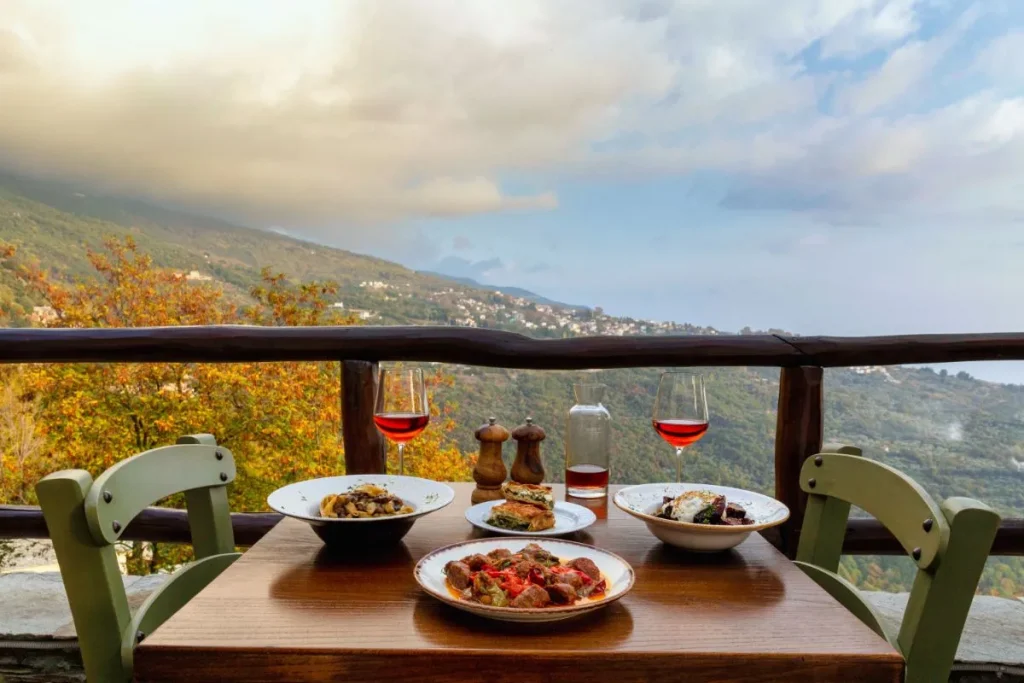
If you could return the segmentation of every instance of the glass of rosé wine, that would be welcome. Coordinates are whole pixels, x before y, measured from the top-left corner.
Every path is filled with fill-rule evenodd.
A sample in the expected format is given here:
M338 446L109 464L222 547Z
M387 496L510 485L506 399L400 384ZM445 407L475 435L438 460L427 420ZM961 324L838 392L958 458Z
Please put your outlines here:
M681 469L684 449L701 439L707 433L709 416L703 375L686 372L665 372L661 376L653 413L653 426L658 435L675 448L677 460L676 481L681 482Z
M380 367L374 413L374 422L378 430L387 438L397 444L399 475L404 474L404 452L405 444L423 432L429 422L429 410L423 373L422 369L394 367Z

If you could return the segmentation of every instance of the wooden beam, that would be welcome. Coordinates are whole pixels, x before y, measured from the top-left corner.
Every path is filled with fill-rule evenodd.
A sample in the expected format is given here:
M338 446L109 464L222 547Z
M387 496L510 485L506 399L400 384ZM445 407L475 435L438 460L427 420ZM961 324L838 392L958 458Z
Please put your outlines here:
M378 367L376 363L361 361L343 361L341 376L341 408L346 474L386 474L386 444L373 421Z
M432 326L396 327L369 326L317 327L186 326L149 328L72 329L0 328L0 362L235 362L336 360L437 362L523 369L572 369L681 366L844 366L994 360L1024 360L1024 333L998 334L929 335L848 338L765 335L706 335L604 336L541 340L498 330Z
M190 543L190 535L186 510L163 508L147 508L127 528L123 536L124 540L138 540L158 542ZM845 554L900 555L906 553L896 540L876 519L850 519L848 525L843 550ZM41 510L35 506L0 505L0 539L13 538L46 539L49 535ZM232 521L236 542L243 546L252 545L277 524L282 517L276 513L232 513ZM995 556L1024 556L1024 519L1006 519L1000 526L991 554Z
M806 505L806 495L801 490L799 484L799 474L804 461L813 454L820 452L823 442L823 369L819 367L796 367L781 369L775 444L775 497L789 507L791 515L789 519L780 529L781 549L791 557L795 557L798 533L801 526Z
M191 543L191 536L186 510L164 508L147 508L130 523L121 536L122 540L182 543ZM36 506L0 505L0 539L15 538L27 538L46 539L49 535L41 510ZM241 546L253 545L283 518L279 513L232 513L235 542Z

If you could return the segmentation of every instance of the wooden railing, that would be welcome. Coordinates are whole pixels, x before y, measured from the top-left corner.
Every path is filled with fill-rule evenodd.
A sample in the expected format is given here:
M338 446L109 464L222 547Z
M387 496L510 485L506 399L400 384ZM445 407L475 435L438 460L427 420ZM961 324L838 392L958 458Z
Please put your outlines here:
M384 444L372 422L373 387L378 362L400 360L543 370L599 369L632 367L767 366L782 367L775 451L776 497L791 508L792 518L770 539L792 555L807 498L799 489L798 475L804 460L821 449L823 429L823 367L1000 360L1024 360L1024 333L853 337L801 337L778 335L744 335L605 337L539 340L508 332L454 327L275 327L215 326L193 327L97 329L0 329L0 363L141 362L189 362L342 361L342 424L348 473L384 472ZM126 529L125 539L188 542L189 534L184 511L154 509L146 511ZM892 536L875 520L850 520L844 551L859 554L898 554L903 552ZM38 508L0 505L0 538L47 537L46 528ZM279 517L269 513L236 513L233 518L239 544L253 543L276 523ZM1004 520L993 549L993 555L1024 555L1024 519Z

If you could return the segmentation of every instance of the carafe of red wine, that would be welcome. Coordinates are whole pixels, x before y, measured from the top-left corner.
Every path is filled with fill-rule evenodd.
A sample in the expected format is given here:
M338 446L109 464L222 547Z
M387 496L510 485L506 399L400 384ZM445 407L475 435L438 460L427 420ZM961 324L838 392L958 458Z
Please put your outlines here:
M576 403L569 411L565 443L566 483L568 496L587 498L606 497L608 489L611 445L611 415L603 404L605 385L580 383L574 385Z

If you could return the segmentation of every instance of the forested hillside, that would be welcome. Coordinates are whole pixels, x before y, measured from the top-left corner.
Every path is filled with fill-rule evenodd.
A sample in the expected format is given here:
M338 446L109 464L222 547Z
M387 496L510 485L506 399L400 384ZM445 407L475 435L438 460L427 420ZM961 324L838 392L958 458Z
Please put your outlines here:
M88 250L102 251L103 238L131 236L155 268L179 273L195 286L220 291L217 306L253 306L253 290L267 281L260 268L286 273L293 283L329 279L338 285L317 291L317 305L361 324L450 324L500 328L548 338L586 334L709 334L717 331L689 323L664 323L607 316L600 311L565 307L520 292L502 293L417 272L389 262L135 202L88 196L72 187L0 177L0 242L14 246L15 256L0 260L0 319L11 325L52 324L43 294L23 274L35 267L54 282L93 282L98 276ZM929 369L873 367L829 370L826 375L826 440L859 444L868 455L903 469L937 496L975 495L1007 515L1024 516L1024 387L1000 385ZM653 433L650 420L659 369L567 373L443 367L434 391L439 413L447 417L445 439L457 444L465 458L478 448L471 434L491 414L510 429L531 415L548 432L542 448L551 481L562 479L564 420L573 402L572 384L581 381L605 383L614 425L613 481L620 483L656 481L674 477L673 451ZM771 368L707 369L711 427L706 437L686 455L684 478L772 491L778 370ZM844 568L864 586L903 590L909 586L909 562L847 558ZM987 592L1024 595L1024 562L995 560L981 587ZM269 467L273 446L261 444L260 467ZM303 459L302 443L294 440L287 459ZM322 439L308 448L322 460L325 447ZM260 496L238 496L249 507ZM431 452L454 453L432 443ZM505 454L510 459L515 445L508 443ZM336 382L328 372L323 381Z

